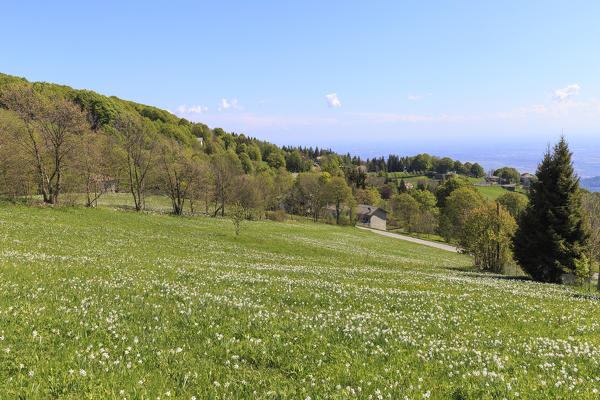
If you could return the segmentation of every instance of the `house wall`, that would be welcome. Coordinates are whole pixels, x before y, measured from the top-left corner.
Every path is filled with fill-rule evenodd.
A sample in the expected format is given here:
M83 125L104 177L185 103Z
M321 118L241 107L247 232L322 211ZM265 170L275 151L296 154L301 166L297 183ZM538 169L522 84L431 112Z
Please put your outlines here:
M376 229L386 230L386 214L378 210L375 214L371 216L369 226Z

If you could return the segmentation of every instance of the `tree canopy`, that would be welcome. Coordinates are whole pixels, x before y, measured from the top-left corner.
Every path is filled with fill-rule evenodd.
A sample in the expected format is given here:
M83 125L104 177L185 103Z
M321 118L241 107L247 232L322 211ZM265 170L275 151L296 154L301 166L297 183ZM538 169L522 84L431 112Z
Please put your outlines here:
M532 186L529 193L529 204L521 216L513 242L515 256L522 268L536 280L547 282L559 282L563 273L574 274L579 263L587 257L589 234L582 207L582 193L579 188L579 180L574 173L569 148L563 136L550 153L549 148L536 172L538 180Z

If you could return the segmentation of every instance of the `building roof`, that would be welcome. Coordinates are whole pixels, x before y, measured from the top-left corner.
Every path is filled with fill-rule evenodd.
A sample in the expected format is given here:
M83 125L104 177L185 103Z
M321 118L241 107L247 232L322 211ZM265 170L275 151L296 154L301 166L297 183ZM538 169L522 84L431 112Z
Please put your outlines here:
M523 173L521 176L521 178L532 178L535 176L529 173Z
M381 210L382 212L387 213L387 211L381 208L373 206L361 204L357 206L357 214L360 215L365 215L372 216L377 210Z

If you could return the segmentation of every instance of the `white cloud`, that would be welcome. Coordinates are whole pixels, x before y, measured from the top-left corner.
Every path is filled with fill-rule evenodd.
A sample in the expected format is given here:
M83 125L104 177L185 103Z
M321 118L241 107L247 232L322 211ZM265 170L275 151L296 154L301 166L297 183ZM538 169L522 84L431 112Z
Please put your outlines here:
M234 98L230 101L224 98L221 99L220 106L217 108L219 112L220 111L230 109L242 110L245 108L238 104L238 100Z
M407 97L409 101L410 100L414 101L418 100L422 100L423 98L431 96L431 93L428 93L424 95L410 95Z
M181 114L195 114L204 113L208 111L208 107L202 105L188 106L184 104L185 105L180 105L177 109L178 113Z
M535 113L544 113L548 111L546 106L541 104L536 104L538 105L534 105L531 107L531 111Z
M568 101L573 97L579 94L580 86L577 84L572 84L560 89L557 89L554 93L554 99L560 102L563 102Z
M192 106L188 108L188 112L195 113L200 113L208 111L208 109L206 106L198 105L196 106Z
M332 93L330 94L326 94L325 97L328 104L328 107L333 108L337 108L341 107L341 104L338 98L336 93Z

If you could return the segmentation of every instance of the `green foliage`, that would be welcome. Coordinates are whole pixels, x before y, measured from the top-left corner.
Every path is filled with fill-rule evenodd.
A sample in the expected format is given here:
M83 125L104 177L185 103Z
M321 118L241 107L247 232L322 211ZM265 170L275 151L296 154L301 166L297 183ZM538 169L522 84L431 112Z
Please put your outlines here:
M340 165L342 164L342 160L340 158L337 154L327 154L329 155L322 156L319 162L320 168L321 166L322 171L327 172L331 175L337 175L340 170Z
M355 189L354 196L358 204L373 205L373 206L377 205L381 201L381 197L378 191L372 188L366 189Z
M141 107L135 107L141 110L139 110L140 115L144 116L152 121L160 121L164 123L172 122L173 115L164 110L161 110L157 108L148 106L143 106Z
M270 167L274 169L285 168L286 164L285 158L283 156L280 152L271 152L267 158L267 162Z
M238 203L236 203L231 207L229 212L229 216L234 226L235 234L240 235L241 230L243 222L247 219L248 212L247 209Z
M469 171L461 161L457 160L456 160L453 167L455 172L458 174L461 174L466 175L471 172Z
M432 158L430 155L425 153L426 154L420 154L416 156L412 162L411 167L414 171L426 171L431 169L433 165Z
M591 279L591 263L589 259L586 254L582 254L581 257L574 260L574 266L573 273L577 277L579 285L583 284L584 279Z
M475 266L481 269L499 273L503 272L503 268L512 260L512 256L510 247L512 237L517 226L515 219L501 206L488 203L482 207L475 210L468 216L464 224L464 227L458 240L459 246L474 257Z
M404 193L395 195L389 201L391 214L395 221L398 225L410 231L411 231L410 221L412 217L418 213L420 205L411 195Z
M527 206L528 201L527 197L519 193L513 192L507 192L497 198L497 202L501 204L515 219L518 219Z
M278 209L274 211L268 211L265 213L265 217L270 220L275 221L281 222L285 222L287 218L287 215L284 209Z
M434 210L436 207L436 196L428 190L421 190L418 189L410 191L410 195L419 203L420 208L424 210Z
M100 129L107 126L111 126L115 120L122 107L114 100L98 94L94 92L86 90L81 90L76 92L74 98L74 102L78 104L83 108L89 110L90 116L92 120L91 127L95 130Z
M474 191L476 190L475 186L471 182L467 181L469 180L453 177L449 179L443 184L439 186L436 191L437 204L439 208L444 208L446 204L446 200L451 193L456 190L460 188L467 188Z
M339 224L342 209L341 207L342 205L350 202L353 198L351 189L348 187L344 178L339 176L335 176L328 180L325 186L325 195L326 201L335 205L336 213L336 223Z
M529 204L519 220L519 227L514 238L514 253L521 267L536 280L547 282L559 282L563 273L571 274L575 272L577 260L582 260L589 247L589 234L582 206L582 195L573 168L567 143L563 137L554 147L552 152L548 151L539 165L536 174L538 180L533 184L529 194Z
M243 152L238 155L241 164L245 174L250 174L253 172L254 168L253 164L248 154Z
M440 233L448 242L456 240L463 236L463 231L465 223L472 212L484 205L484 200L478 192L469 187L464 186L452 191L450 195L446 199L440 220Z
M502 183L507 183L518 184L520 181L520 173L514 168L506 167L502 168L494 171L494 175L498 176L501 179Z
M455 162L450 158L446 157L439 160L436 164L436 171L440 173L446 173L453 170L455 165Z
M285 160L285 164L288 171L293 172L302 172L306 170L304 164L304 163L298 150L294 151L286 154Z
M591 261L600 261L600 193L596 192L596 193L583 194L583 207L587 223L590 233L589 246Z
M258 161L262 159L261 153L259 148L257 145L253 144L247 147L247 152L250 159L254 161Z
M475 177L481 177L485 175L485 173L483 167L477 163L475 163L471 166L470 171L471 175Z

